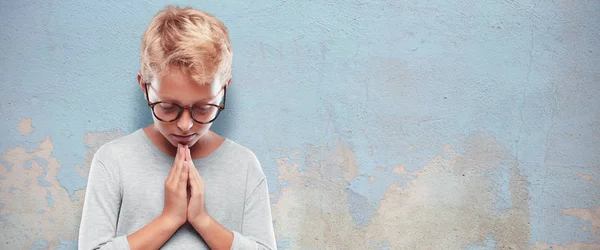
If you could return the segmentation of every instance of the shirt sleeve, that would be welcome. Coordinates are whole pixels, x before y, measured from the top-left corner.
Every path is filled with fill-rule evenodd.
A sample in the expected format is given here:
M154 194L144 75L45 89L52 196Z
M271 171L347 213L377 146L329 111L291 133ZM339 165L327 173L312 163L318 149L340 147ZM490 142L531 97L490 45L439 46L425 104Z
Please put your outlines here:
M242 228L241 232L233 231L234 237L231 249L258 249L262 250L271 249L276 249L276 245L272 220L268 189L266 178L264 177L248 197L245 202Z
M100 160L97 154L93 158L89 173L80 226L78 242L78 249L82 249L86 250L93 249L117 249L130 250L126 235L117 236L116 231L119 212L121 204L121 196L118 173L111 172Z

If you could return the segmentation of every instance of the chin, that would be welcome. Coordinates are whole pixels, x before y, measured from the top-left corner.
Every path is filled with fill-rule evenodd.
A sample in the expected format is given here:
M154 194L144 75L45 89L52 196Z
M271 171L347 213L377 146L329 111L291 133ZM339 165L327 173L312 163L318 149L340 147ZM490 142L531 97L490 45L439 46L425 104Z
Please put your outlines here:
M197 140L196 140L188 142L179 142L175 140L170 140L172 139L168 140L173 147L177 147L179 143L180 144L181 144L185 146L186 145L191 148L193 146L199 141Z
M191 138L191 140L180 140L180 138L175 138L176 133L172 133L168 130L164 131L161 129L159 129L160 134L167 140L169 144L176 148L179 144L186 145L191 148L192 147L196 144L206 135L208 131L202 131L202 130L191 132L193 131L189 131L189 132L194 134L194 138Z
M169 142L173 147L177 147L178 145L179 144L186 145L191 148L192 147L201 139L201 136L200 136L196 134L195 138L194 138L190 141L185 141L183 142L172 138L171 136L167 137L166 137Z

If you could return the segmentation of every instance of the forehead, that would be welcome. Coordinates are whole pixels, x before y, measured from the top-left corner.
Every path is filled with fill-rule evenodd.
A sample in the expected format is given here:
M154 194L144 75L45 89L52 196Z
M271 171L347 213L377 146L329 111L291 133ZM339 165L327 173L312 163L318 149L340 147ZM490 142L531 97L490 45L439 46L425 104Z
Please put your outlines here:
M154 78L151 84L154 91L159 98L192 103L199 101L213 99L218 93L220 89L220 84L217 77L215 77L213 82L209 83L200 83L196 81L187 73L175 67L171 67L170 69L165 70Z

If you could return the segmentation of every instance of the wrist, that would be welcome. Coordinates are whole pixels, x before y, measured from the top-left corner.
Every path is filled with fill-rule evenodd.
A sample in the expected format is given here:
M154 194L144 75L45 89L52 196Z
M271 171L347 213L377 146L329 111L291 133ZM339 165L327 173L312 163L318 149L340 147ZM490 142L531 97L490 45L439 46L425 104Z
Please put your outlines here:
M189 221L196 231L200 232L205 230L206 228L210 227L210 225L213 219L207 214L203 215L200 215Z
M167 229L175 231L185 223L185 221L181 222L181 221L170 217L163 214L160 214L156 219L157 222L161 224L160 225Z

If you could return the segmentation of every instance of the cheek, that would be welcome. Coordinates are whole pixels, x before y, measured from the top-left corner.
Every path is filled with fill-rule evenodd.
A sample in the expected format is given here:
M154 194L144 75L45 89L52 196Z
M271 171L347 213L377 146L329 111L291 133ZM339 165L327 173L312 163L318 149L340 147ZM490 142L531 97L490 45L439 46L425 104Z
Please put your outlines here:
M196 124L194 127L195 130L198 135L199 133L200 137L201 137L208 132L212 124Z
M158 120L154 117L153 118L154 125L163 135L164 133L168 127L168 125L163 122L162 122Z
M155 127L163 137L168 138L167 136L170 134L169 124L167 124L158 120L155 117L154 120L154 125Z

